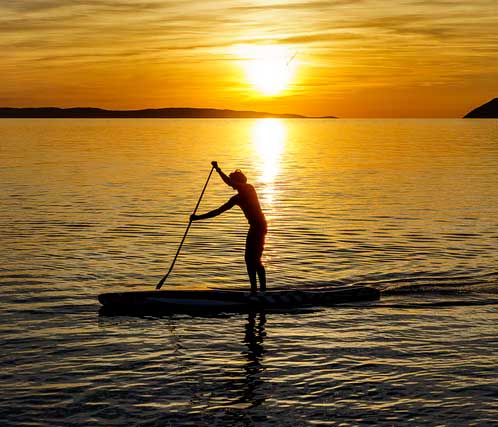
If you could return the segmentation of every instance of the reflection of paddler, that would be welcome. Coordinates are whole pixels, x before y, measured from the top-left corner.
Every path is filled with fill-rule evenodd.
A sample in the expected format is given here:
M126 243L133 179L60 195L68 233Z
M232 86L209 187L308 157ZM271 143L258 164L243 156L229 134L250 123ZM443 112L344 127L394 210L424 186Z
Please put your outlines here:
M265 242L265 236L267 232L267 225L265 217L261 209L257 194L253 186L247 183L247 177L238 169L227 176L219 167L217 162L213 160L212 164L224 182L239 192L224 204L218 208L202 215L191 215L191 221L201 220L214 217L228 210L237 205L241 208L249 223L250 227L247 235L245 253L245 260L251 286L251 293L257 293L257 278L259 278L260 289L261 293L266 291L266 275L264 266L261 260Z
M266 318L264 313L260 312L256 322L256 313L253 312L248 314L247 322L245 326L245 333L244 342L247 347L246 358L247 356L247 363L244 367L246 374L246 388L242 400L251 403L251 407L256 407L262 404L266 399L264 388L264 383L260 375L264 369L262 362L264 351L263 342L266 335L265 328ZM267 416L261 414L262 418Z
M245 327L245 339L244 341L247 345L249 351L248 354L248 359L255 361L259 361L259 358L263 356L264 349L262 345L264 338L266 335L265 329L266 317L264 313L260 311L259 316L258 322L256 325L256 313L252 312L248 316L247 323Z

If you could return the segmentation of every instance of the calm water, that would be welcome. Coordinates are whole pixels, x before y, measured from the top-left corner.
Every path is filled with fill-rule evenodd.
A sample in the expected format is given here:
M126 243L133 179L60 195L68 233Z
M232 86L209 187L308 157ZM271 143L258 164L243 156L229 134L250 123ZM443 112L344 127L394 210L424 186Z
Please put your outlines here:
M354 425L495 426L498 418L498 122L491 120L140 120L0 120L0 290L1 294L0 419L4 426L289 426ZM110 291L151 290L168 269L210 170L210 160L217 160L227 172L240 167L257 189L270 226L265 256L270 286L299 288L367 283L384 291L380 302L300 313L151 318L99 317L97 294ZM220 217L194 224L174 270L163 288L248 287L242 255L247 224L238 208ZM217 207L234 193L213 174L199 212Z

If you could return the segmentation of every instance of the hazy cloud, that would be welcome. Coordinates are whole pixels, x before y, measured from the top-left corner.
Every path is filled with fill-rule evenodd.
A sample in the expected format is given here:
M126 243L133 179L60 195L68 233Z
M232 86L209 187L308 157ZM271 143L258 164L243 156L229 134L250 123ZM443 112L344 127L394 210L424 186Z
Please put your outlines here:
M250 40L267 40L305 45L342 39L357 40L363 36L368 44L372 35L379 37L405 37L404 42L410 43L409 36L432 38L446 44L448 38L465 39L469 33L475 37L483 35L483 43L488 43L489 34L494 34L489 43L496 41L497 14L485 14L491 6L488 0L473 1L471 8L462 2L451 2L440 0L436 2L414 1L406 2L404 7L389 6L393 2L378 2L371 0L301 1L296 2L254 1L222 1L217 2L195 1L97 1L23 0L14 2L0 3L0 30L3 36L0 45L9 47L13 42L27 50L31 41L33 48L39 47L39 39L45 40L45 49L60 49L60 38L74 42L76 49L85 39L91 42L96 52L101 49L117 49L127 44L147 46L151 43L166 49L195 49L199 47L217 48Z

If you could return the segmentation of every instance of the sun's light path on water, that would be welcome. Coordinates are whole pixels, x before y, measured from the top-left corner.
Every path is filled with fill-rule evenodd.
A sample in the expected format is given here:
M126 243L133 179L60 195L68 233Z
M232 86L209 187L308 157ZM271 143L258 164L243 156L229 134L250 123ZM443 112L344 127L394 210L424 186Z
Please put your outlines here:
M265 119L257 119L252 126L251 133L253 146L255 151L259 170L258 185L258 192L261 204L270 228L273 222L278 216L278 186L275 185L275 180L280 172L282 157L285 147L285 142L287 135L285 121L278 119L267 118ZM276 256L273 240L271 235L266 238L265 262L271 262L271 259Z
M260 180L264 183L272 183L278 174L280 166L280 158L284 148L284 143L286 135L285 125L281 120L268 118L269 119L259 119L255 121L252 130L252 138L256 151L260 158L261 175Z
M238 55L243 59L243 67L245 71L247 81L252 85L254 89L266 96L274 96L280 94L286 90L290 84L295 73L295 52L288 48L281 46L248 46L244 45L237 48Z

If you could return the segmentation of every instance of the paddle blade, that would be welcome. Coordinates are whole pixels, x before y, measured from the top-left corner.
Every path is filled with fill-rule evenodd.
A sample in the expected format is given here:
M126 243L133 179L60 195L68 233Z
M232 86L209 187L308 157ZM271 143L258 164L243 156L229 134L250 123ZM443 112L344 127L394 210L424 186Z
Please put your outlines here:
M162 286L165 280L165 278L166 276L162 278L156 286L156 290L159 290Z

